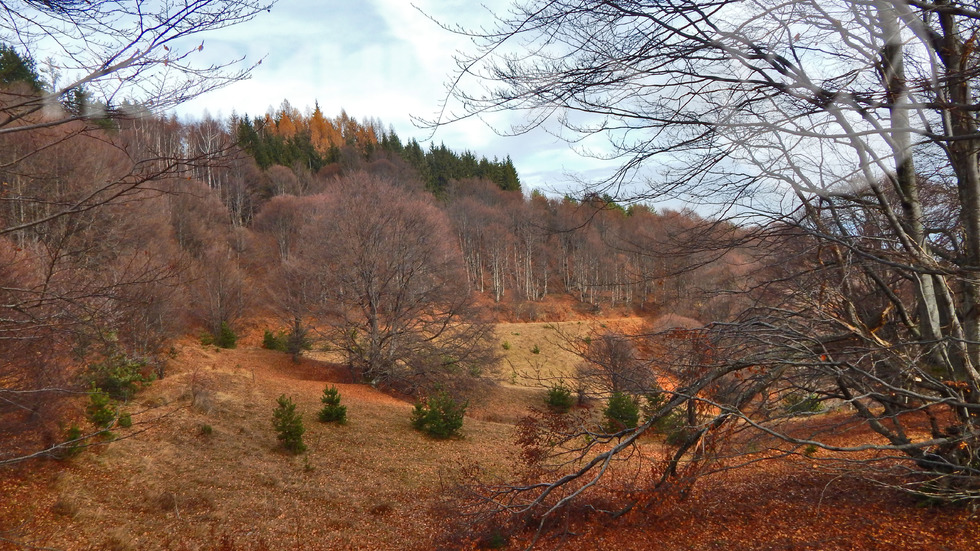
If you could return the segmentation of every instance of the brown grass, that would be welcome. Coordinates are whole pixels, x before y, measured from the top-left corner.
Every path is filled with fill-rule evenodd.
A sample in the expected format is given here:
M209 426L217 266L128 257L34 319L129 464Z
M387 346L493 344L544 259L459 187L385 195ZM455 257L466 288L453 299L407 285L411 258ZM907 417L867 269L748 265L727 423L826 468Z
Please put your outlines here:
M261 537L269 548L402 549L424 548L437 521L430 511L436 501L441 473L477 456L489 464L508 465L510 426L476 417L467 420L462 440L438 441L426 438L409 427L412 405L366 386L345 384L346 374L333 365L308 359L293 365L285 354L258 349L219 350L189 343L182 346L176 368L142 394L133 408L135 429L148 428L146 433L85 453L66 464L47 463L22 469L2 482L7 504L0 511L1 531L19 525L15 539L32 545L68 549L206 549L215 546L222 535L251 546ZM306 455L294 456L279 450L270 421L275 398L283 393L292 397L304 414ZM325 383L337 385L348 410L347 426L324 425L314 419ZM201 432L204 425L211 426L211 434Z
M497 334L500 341L503 360L501 366L502 379L515 385L544 388L556 379L573 376L581 359L572 351L577 341L589 335L609 331L636 332L645 325L644 319L624 316L619 318L535 323L501 323L497 325ZM533 352L536 346L539 353Z
M446 522L439 492L440 479L475 461L499 475L507 475L513 459L513 425L531 405L541 405L544 395L539 375L556 376L569 373L577 361L554 345L556 329L573 335L603 324L639 324L633 317L613 321L500 324L499 337L510 342L511 351L502 351L518 373L512 383L505 363L502 386L472 398L462 440L432 441L409 427L411 404L363 385L350 384L346 372L323 355L293 365L287 355L251 347L225 351L186 340L166 378L156 382L127 407L133 414L137 436L87 451L67 462L37 462L0 472L0 549L22 549L8 541L56 549L430 549ZM706 479L685 502L629 514L615 523L574 520L558 538L543 540L540 549L970 549L980 538L980 530L968 511L919 509L906 498L807 471L806 462L792 459ZM305 415L307 455L294 456L279 450L270 421L276 396L290 395ZM337 386L348 409L347 426L323 425L314 420L322 390L327 383ZM512 543L526 542L526 535L517 535ZM541 353L530 353L536 343Z

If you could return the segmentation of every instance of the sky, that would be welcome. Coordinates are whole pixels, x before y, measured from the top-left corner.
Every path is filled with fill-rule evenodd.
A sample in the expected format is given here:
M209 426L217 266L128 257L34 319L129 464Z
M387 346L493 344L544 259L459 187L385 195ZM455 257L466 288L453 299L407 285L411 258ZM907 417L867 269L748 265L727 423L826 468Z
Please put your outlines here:
M216 118L233 114L259 116L280 106L284 99L303 113L317 102L326 116L336 116L342 109L357 119L371 117L394 129L404 142L413 137L426 146L430 141L458 151L468 150L491 159L510 156L518 170L525 192L535 189L552 195L575 189L575 178L598 178L612 170L609 164L580 156L568 144L541 130L518 137L501 137L491 126L507 130L507 121L499 117L491 124L475 119L440 127L434 132L416 127L411 118L434 119L455 69L454 53L469 48L468 39L442 29L433 19L449 25L480 26L493 24L492 10L502 14L509 4L509 0L488 0L482 4L458 0L368 0L360 2L329 0L280 0L270 11L247 23L203 35L205 51L215 62L245 56L248 62L262 60L250 79L209 93L183 105L177 112L183 118L201 118L205 112Z

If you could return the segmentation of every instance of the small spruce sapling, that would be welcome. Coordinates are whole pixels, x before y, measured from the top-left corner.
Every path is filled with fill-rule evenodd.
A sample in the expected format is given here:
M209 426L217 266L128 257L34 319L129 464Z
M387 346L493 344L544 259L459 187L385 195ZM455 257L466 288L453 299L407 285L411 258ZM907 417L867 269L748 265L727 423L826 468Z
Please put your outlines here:
M131 428L133 423L132 419L131 414L127 412L122 412L118 417L117 425L121 428Z
M324 389L321 401L324 405L319 412L318 417L321 422L334 422L340 424L346 423L346 406L340 405L341 397L337 388L333 386L329 386Z
M424 400L416 402L411 421L412 425L415 429L426 433L435 438L445 439L458 435L463 423L465 411L468 406L468 402L458 402L448 393L443 390Z
M603 412L606 421L603 426L604 430L610 433L618 432L622 430L635 428L639 423L640 408L635 398L627 394L619 392L614 392L610 398Z
M138 391L149 384L154 378L153 374L147 367L147 362L141 359L131 358L119 352L114 352L102 361L88 366L87 378L92 385L107 393L112 399L124 401L131 399Z
M228 324L229 323L223 321L221 324L221 328L218 332L218 338L213 342L222 348L236 348L238 341L238 337Z
M228 323L223 321L220 326L219 333L217 337L214 341L215 344L221 348L230 349L236 348L237 342L237 336Z
M302 414L296 412L296 404L291 399L282 394L277 400L278 406L274 409L272 423L277 433L277 437L284 449L296 454L304 452L307 448L303 442L302 437L305 431L302 421Z
M553 411L557 413L565 413L569 411L574 403L571 389L564 385L564 383L560 381L549 388L545 401L548 407Z
M286 336L281 330L278 334L274 333L270 330L267 329L264 331L262 347L266 349L278 351L286 351L286 346L285 342Z
M64 437L64 441L60 450L55 456L60 459L66 459L78 455L82 450L84 446L83 435L82 429L76 424L72 424L65 432Z
M118 411L111 398L108 393L98 388L93 388L89 393L90 402L86 409L86 413L89 421L99 429L105 429L111 427L114 423L116 419Z
M302 352L312 350L312 341L308 336L308 330L302 324L300 319L296 318L290 331L285 340L285 351L292 355L293 362L298 362Z

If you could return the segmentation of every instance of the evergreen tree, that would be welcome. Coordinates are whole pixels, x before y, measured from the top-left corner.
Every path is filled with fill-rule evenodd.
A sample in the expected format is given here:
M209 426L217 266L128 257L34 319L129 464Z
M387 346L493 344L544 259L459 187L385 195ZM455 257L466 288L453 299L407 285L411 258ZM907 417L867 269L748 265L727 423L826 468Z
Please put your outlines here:
M37 71L35 61L27 54L20 54L10 46L0 43L0 84L5 86L20 82L28 84L32 90L38 92L44 89L44 83Z
M321 401L324 405L317 415L321 422L334 422L340 424L346 423L346 406L341 405L341 397L337 388L333 386L329 386L324 389Z
M509 155L508 155L505 160L500 166L500 175L498 180L494 180L502 190L509 191L521 191L521 186L517 171Z
M252 156L258 166L263 169L269 168L272 164L267 150L265 141L260 135L259 131L247 115L240 120L236 128L236 135L239 146ZM260 121L256 120L257 125Z
M433 143L426 155L426 159L429 169L429 178L427 181L427 189L438 197L443 197L449 186L451 180L459 178L459 172L457 168L459 164L459 158L442 143L438 148Z
M413 137L405 147L402 155L404 160L417 171L419 177L422 181L427 183L429 180L429 169L425 153L419 143Z
M380 145L381 150L390 152L402 156L405 149L400 139L393 128L388 131L382 133L382 137Z
M253 120L246 117L238 122L236 131L239 143L256 161L263 170L275 165L291 167L302 166L315 173L325 165L341 161L341 147L350 147L363 159L369 160L377 150L398 155L414 169L428 190L438 197L443 197L452 182L470 178L480 178L490 180L506 191L520 191L521 187L516 170L509 156L503 161L495 159L491 161L468 150L458 154L444 144L431 144L426 151L414 138L403 144L394 129L382 130L379 122L368 120L362 124L343 111L334 119L325 119L318 103L313 112L305 118L285 101L278 111Z
M305 429L302 422L302 414L296 412L296 405L291 399L282 394L277 400L277 406L274 410L272 420L273 426L277 433L277 438L285 449L293 453L303 453L307 448L302 439Z
M640 409L635 397L621 392L614 392L609 399L606 407L603 412L605 422L602 429L612 434L627 429L635 428L638 425Z

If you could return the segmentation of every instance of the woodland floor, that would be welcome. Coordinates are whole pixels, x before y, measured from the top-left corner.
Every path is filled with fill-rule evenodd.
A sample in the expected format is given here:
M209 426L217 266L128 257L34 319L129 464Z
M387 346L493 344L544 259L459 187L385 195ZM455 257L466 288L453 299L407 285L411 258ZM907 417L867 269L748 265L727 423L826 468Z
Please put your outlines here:
M111 445L94 447L67 461L37 461L0 472L0 549L127 550L158 549L396 549L469 548L473 544L444 540L447 519L440 503L440 481L474 459L504 475L514 462L513 425L528 405L540 403L544 391L531 385L535 373L555 374L573 360L556 353L555 324L501 324L499 334L513 352L502 370L502 385L472 402L462 439L436 442L409 427L410 403L363 385L349 384L345 371L326 361L307 359L294 365L285 354L259 349L255 337L235 350L221 350L185 341L165 378L155 382L129 406L136 424ZM972 550L980 543L980 520L966 509L922 507L909 497L812 469L805 458L794 457L712 476L699 482L685 500L631 513L615 521L577 518L559 535L543 539L535 549L630 550L661 549L843 550L847 549ZM293 457L278 450L270 421L275 398L281 394L291 395L305 415L307 454ZM327 383L338 386L350 419L346 426L323 425L315 420L320 394ZM526 533L512 538L512 549L528 542Z

